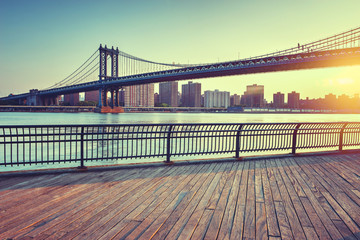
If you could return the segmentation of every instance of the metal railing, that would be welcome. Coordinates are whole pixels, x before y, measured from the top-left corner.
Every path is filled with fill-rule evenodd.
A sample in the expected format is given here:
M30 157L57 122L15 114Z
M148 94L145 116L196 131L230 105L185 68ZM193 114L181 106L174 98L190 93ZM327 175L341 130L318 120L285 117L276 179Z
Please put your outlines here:
M360 122L336 122L334 123L270 123L248 124L144 124L122 125L52 125L12 126L0 126L0 166L28 165L35 164L78 162L82 168L87 161L112 160L135 158L161 157L168 161L174 156L181 156L232 153L238 158L243 152L255 152L288 150L295 154L298 149L319 149L334 148L338 150L357 148L360 144Z

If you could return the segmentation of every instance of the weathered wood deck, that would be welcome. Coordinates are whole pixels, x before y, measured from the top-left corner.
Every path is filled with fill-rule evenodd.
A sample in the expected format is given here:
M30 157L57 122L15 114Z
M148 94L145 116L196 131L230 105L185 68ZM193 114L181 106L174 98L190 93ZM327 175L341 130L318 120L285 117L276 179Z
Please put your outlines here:
M138 239L269 239L360 239L360 152L344 155L330 155L217 163L114 170L98 172L68 173L33 176L20 176L1 178L0 185L0 239Z

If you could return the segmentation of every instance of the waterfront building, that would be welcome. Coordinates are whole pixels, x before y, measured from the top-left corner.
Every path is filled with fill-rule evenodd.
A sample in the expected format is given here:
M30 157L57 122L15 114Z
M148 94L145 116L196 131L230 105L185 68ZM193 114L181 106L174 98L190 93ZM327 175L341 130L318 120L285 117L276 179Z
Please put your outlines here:
M209 90L204 92L204 107L210 108L213 107L222 107L226 108L229 107L230 103L230 93L225 91L220 91L217 89L214 91L209 91Z
M124 102L125 100L125 107L154 107L154 84L147 84L143 85L139 85L129 86L124 87L125 89Z
M264 97L264 87L265 86L255 84L247 86L247 89L241 99L241 104L242 104L248 107L255 107L260 108L265 106Z
M331 94L325 95L325 100L324 100L326 107L326 109L336 109L337 105L337 99L336 95L329 93Z
M235 95L231 95L230 98L230 106L239 106L240 104L240 95L234 94Z
M98 103L99 99L99 90L93 90L95 91L91 91L85 92L85 96L84 100L89 102L90 101Z
M67 105L74 106L78 105L80 100L79 99L79 93L74 93L70 94L65 94L64 97L64 104Z
M185 107L201 107L201 84L199 83L194 83L191 81L190 81L186 84L182 85L182 93L181 98L182 106Z
M178 105L178 82L164 82L159 84L159 103L165 103L169 105L171 107L177 107Z
M288 93L288 107L294 109L298 109L300 106L300 93L296 93L295 91L290 92L292 93Z
M159 95L158 93L154 93L154 106L158 106L160 104Z
M283 93L279 92L275 93L277 94L273 94L273 107L276 108L283 108L285 104L284 97L285 95Z

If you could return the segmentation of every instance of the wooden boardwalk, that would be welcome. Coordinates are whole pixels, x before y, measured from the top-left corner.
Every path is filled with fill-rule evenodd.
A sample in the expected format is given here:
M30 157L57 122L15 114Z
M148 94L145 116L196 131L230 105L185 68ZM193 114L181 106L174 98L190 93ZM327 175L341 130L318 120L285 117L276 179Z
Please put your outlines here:
M30 176L0 177L0 239L169 239L332 239L360 239L360 152L344 155L331 155L292 157L273 159L155 167L76 173L64 173Z

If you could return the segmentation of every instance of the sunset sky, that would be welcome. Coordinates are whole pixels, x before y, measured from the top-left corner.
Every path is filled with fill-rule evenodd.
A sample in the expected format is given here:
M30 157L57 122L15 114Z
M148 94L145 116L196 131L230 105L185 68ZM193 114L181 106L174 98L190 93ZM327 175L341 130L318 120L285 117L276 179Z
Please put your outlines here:
M296 1L276 0L272 1L264 0L245 1L241 0L204 0L200 1L192 0L173 1L167 0L139 1L78 1L0 0L0 96L27 92L33 88L41 89L50 86L66 77L84 62L101 44L116 47L123 51L141 58L159 62L194 63L204 63L231 60L259 55L304 44L355 28L360 26L360 0L331 1L325 0L308 0ZM245 91L246 85L255 84L265 85L265 98L272 102L272 93L279 91L286 93L293 91L300 92L300 97L318 98L330 93L352 95L360 92L360 66L259 74L197 80L202 83L202 91L216 89L241 94Z

